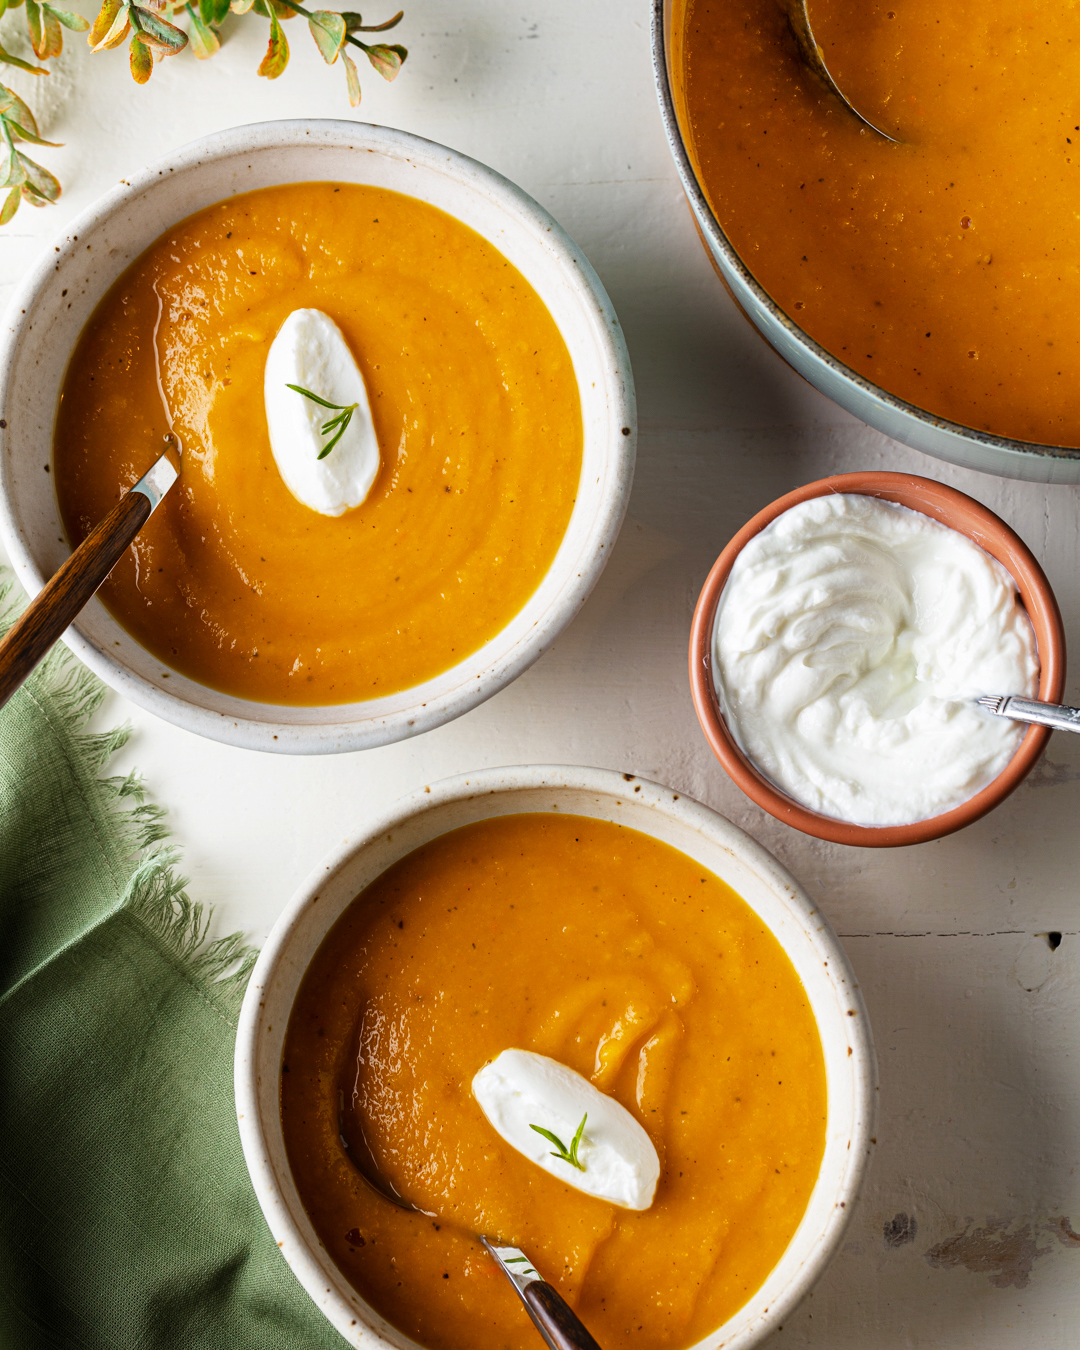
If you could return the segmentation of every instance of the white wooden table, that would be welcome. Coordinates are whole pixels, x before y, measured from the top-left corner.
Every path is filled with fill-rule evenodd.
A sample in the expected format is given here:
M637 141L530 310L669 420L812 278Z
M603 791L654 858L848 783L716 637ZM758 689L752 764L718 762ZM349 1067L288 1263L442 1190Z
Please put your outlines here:
M735 313L696 240L662 134L651 82L646 0L556 0L511 6L503 0L410 0L398 35L413 53L394 87L363 71L363 115L444 142L496 167L540 199L581 243L608 288L626 330L637 381L641 420L639 467L630 514L607 571L578 619L541 661L508 689L459 721L404 745L338 757L288 759L229 749L179 731L110 696L101 717L137 727L120 767L139 766L183 846L193 897L216 904L218 932L240 927L259 943L303 875L378 806L425 783L462 770L528 761L592 764L649 776L711 804L760 839L805 883L841 934L863 984L878 1046L882 1082L878 1156L843 1250L818 1288L770 1345L841 1349L1072 1347L1080 1333L1080 1149L1080 740L1056 734L1045 760L1009 802L961 835L910 850L850 850L805 838L760 812L725 778L701 737L687 692L686 649L694 597L719 549L748 517L780 493L832 471L887 467L931 475L971 493L1010 521L1039 557L1057 590L1070 637L1080 636L1079 490L1008 482L948 467L872 433L799 381ZM188 51L162 65L143 89L128 80L124 50L92 58L77 36L48 80L0 79L30 91L49 136L68 145L39 155L66 185L61 205L38 213L26 207L0 235L0 299L54 232L116 180L182 142L230 125L279 116L350 116L340 72L324 67L300 22L288 25L294 60L278 82L256 79L266 25L246 22L211 62L197 63ZM22 10L0 22L0 41L16 50ZM1070 679L1066 697L1080 703L1080 683Z

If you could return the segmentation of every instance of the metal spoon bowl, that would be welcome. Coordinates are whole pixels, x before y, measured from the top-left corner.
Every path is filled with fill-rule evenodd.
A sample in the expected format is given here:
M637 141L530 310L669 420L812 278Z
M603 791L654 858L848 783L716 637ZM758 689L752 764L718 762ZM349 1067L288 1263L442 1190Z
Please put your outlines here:
M545 1281L522 1251L493 1237L477 1234L477 1238L496 1262L520 1299L529 1317L550 1350L602 1350L598 1344L556 1289ZM359 1122L351 1129L342 1112L339 1118L339 1135L357 1172L369 1187L398 1208L430 1217L435 1217L406 1200L379 1170L374 1154Z
M822 50L815 38L810 22L806 0L780 0L781 6L785 12L801 59L809 71L814 74L846 111L872 132L895 144L901 144L899 140L871 122L853 106L843 93L827 68Z

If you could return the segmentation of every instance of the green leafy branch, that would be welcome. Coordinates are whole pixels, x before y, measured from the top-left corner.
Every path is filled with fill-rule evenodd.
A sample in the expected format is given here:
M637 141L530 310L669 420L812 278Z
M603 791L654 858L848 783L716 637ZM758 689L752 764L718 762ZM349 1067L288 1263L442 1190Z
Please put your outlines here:
M583 1172L587 1169L578 1157L578 1151L587 1119L587 1113L582 1118L569 1148L552 1132L543 1127L533 1124L528 1127L541 1135L556 1146L557 1152L552 1152L551 1156L556 1157Z
M61 55L64 29L88 33L87 40L94 54L128 43L130 72L137 83L147 83L157 62L190 46L197 59L206 60L221 49L220 27L230 15L254 14L270 20L269 47L256 73L271 80L283 74L291 53L281 22L303 15L324 62L332 66L341 58L351 107L360 105L361 89L356 63L344 49L346 44L363 52L371 66L387 81L395 79L409 53L401 44L365 43L357 33L381 33L398 26L403 12L380 24L365 25L359 13L310 10L291 0L113 0L104 0L93 24L79 14L56 8L44 0L0 0L0 14L25 6L28 31L33 52L41 62ZM18 140L49 147L58 144L41 140L27 105L0 84L0 192L7 190L0 212L0 225L10 220L23 200L40 207L56 200L61 190L57 179L14 147ZM16 57L0 46L0 63L40 76L50 74L47 68ZM187 17L187 33L171 20Z

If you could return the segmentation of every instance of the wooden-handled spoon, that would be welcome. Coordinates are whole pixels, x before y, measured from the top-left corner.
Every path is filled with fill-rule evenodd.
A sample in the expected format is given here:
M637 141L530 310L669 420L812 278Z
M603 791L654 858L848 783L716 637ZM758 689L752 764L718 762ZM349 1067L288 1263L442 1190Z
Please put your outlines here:
M178 471L164 453L63 563L0 642L0 709L7 702L103 583L120 558L178 477Z

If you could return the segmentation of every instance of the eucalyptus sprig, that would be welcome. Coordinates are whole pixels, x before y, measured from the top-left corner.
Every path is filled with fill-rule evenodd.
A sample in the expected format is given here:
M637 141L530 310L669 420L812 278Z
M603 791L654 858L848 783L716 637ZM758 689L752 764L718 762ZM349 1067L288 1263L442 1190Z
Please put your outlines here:
M268 48L256 73L272 80L283 74L291 52L281 23L300 15L307 17L309 30L324 61L331 66L341 58L351 107L360 105L361 89L356 63L343 48L347 44L363 52L372 67L389 82L396 78L409 52L399 44L367 43L354 34L386 32L403 20L403 10L384 23L365 25L360 13L310 10L291 0L141 0L104 0L92 25L83 15L56 8L44 0L0 0L0 14L25 6L30 45L40 62L61 54L64 28L77 32L89 30L87 40L93 53L109 50L128 41L130 70L137 83L147 83L157 62L189 46L198 60L208 59L221 48L220 28L230 16L257 15L270 21ZM26 104L0 85L0 164L4 169L0 190L8 189L0 213L0 225L9 221L23 199L39 207L55 201L60 194L60 183L50 174L13 147L18 140L51 147L56 144L41 139ZM50 74L48 68L16 57L0 46L0 62L38 76ZM186 20L188 31L176 25L175 19Z
M579 1160L578 1151L587 1119L587 1112L580 1122L569 1149L565 1145L557 1135L543 1127L533 1124L528 1127L541 1135L556 1146L557 1152L552 1152L551 1156L557 1157L583 1172L586 1170L584 1164Z
M286 386L314 402L328 409L337 411L338 415L326 421L320 428L321 435L333 437L323 447L316 459L321 460L327 457L344 434L359 404L341 405L327 401L306 388L290 383Z

